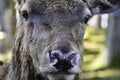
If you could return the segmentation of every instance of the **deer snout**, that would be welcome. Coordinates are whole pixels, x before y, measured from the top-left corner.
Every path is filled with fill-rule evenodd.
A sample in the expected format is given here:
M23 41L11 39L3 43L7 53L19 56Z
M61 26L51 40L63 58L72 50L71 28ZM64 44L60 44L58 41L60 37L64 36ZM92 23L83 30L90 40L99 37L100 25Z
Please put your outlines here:
M57 50L52 50L54 51L50 51L49 54L50 61L51 65L57 69L59 73L60 72L67 72L72 68L77 65L78 61L78 58L77 53L76 53L73 51L67 52L69 53L63 54L61 51Z

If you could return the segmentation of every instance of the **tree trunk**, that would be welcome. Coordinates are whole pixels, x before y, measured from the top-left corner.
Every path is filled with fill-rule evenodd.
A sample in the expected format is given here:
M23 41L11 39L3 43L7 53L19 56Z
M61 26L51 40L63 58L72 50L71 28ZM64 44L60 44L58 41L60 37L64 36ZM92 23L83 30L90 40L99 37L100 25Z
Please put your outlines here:
M120 62L119 64L120 58L120 10L119 10L115 12L111 14L110 14L108 26L107 32L106 45L107 52L106 59L107 65L114 67L120 67Z

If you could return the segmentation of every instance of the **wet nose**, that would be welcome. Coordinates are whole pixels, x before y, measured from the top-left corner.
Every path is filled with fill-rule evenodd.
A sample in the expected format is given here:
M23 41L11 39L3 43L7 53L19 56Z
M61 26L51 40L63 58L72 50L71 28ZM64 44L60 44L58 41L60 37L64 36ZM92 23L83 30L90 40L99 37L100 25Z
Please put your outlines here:
M59 71L62 72L66 72L70 69L76 65L77 65L78 62L77 61L78 57L77 59L77 53L73 51L71 51L65 54L62 53L58 50L52 50L54 51L50 51L49 54L50 62L52 65L53 66Z

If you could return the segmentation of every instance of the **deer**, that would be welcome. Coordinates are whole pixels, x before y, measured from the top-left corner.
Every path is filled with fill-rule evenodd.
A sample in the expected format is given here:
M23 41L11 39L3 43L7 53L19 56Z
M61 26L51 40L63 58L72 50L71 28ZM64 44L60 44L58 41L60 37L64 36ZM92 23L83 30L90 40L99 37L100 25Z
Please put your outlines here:
M120 1L118 0L15 0L16 17L17 23L17 29L15 37L13 43L13 54L11 62L4 76L3 80L82 80L82 75L81 77L82 72L83 54L83 39L86 27L86 25L89 19L93 16L97 14L100 14L109 13L119 9L120 5Z

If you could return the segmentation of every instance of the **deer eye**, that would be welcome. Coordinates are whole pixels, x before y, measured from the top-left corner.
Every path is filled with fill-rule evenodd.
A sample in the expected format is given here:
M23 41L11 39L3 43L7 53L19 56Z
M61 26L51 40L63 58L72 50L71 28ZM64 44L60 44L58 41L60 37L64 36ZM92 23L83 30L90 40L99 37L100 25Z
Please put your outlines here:
M27 11L22 11L22 16L26 21L29 17L29 15Z
M84 21L87 25L87 23L91 17L91 15L87 15L84 17Z

